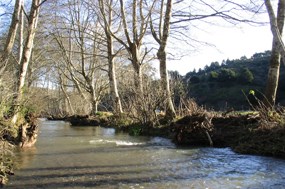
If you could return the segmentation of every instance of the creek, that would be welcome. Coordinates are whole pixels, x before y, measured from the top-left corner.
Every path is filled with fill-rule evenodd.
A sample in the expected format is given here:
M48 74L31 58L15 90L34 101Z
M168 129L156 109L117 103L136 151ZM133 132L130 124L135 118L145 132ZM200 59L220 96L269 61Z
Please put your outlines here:
M108 189L115 188L131 188L170 189L207 188L211 189L230 188L269 188L280 189L285 187L285 160L267 157L236 154L228 148L180 148L175 146L170 140L158 137L134 137L124 133L116 133L114 129L110 128L94 127L71 127L68 123L60 121L48 121L42 120L40 123L38 140L35 147L18 151L16 154L18 168L5 188L29 189L34 188L104 188Z

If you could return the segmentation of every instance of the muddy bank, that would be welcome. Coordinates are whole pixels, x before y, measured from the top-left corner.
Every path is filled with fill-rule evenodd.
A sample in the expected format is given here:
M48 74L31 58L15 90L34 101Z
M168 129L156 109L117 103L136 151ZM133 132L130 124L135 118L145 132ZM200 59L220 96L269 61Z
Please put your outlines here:
M213 117L209 126L210 127L203 127L203 117L200 116L200 123L196 116L188 116L183 118L172 125L173 139L177 145L198 146L210 146L209 135L211 139L213 147L231 147L236 152L246 154L262 155L283 158L285 158L285 127L281 126L277 126L270 129L262 129L259 127L260 119L258 116L244 115L235 115L237 116L219 117ZM209 136L205 133L208 132Z
M23 117L19 119L17 123L13 125L10 120L0 120L0 149L1 153L0 158L0 187L8 182L8 176L13 175L14 161L14 151L15 147L22 148L32 147L36 143L38 134L38 124L37 117L33 114L28 114Z
M96 116L84 115L74 115L70 116L63 116L65 117L57 116L51 116L47 117L48 120L61 121L65 121L69 122L72 126L100 126L105 125L108 123L108 119L105 117Z

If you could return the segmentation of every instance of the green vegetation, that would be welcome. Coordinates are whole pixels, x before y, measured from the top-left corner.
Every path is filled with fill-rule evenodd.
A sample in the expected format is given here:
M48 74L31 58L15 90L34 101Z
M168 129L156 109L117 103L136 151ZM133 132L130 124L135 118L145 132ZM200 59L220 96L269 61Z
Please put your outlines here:
M6 183L8 182L8 176L14 173L12 172L13 166L13 153L12 148L13 148L8 142L4 141L1 138L0 143L0 148L1 152L0 159L0 183L5 184ZM1 184L0 185L1 187Z
M224 110L232 107L238 110L246 110L250 108L242 91L244 91L246 95L251 89L258 92L257 97L262 98L262 94L258 94L264 92L265 84L271 52L269 50L262 53L255 53L251 58L242 57L236 60L224 60L221 64L214 62L197 72L195 71L187 73L183 79L184 84L187 88L187 96L196 99L197 103L208 108L212 108L216 110ZM284 67L282 66L281 68L279 89L277 95L277 103L283 104L285 101L284 93L285 87L285 78Z

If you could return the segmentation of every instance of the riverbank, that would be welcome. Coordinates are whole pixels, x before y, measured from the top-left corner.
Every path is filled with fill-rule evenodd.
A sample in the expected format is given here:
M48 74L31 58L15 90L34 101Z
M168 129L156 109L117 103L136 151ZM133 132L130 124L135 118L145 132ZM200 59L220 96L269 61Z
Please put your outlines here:
M114 120L110 114L107 116L74 116L63 118L50 117L49 120L62 120L69 121L74 126L82 126L86 125L93 126L112 126L117 130L127 132L132 135L159 136L170 138L177 146L202 146L225 147L229 147L238 153L259 155L276 157L285 159L285 126L280 126L268 127L265 129L260 126L260 116L253 114L234 114L230 115L214 114L196 114L178 119L170 123L162 119L160 121L160 125L153 126L153 124L146 125L142 125L135 123L131 123L126 125L122 124L114 123Z
M44 121L39 124L40 131L36 148L27 149L17 154L19 165L19 169L15 170L15 175L10 177L10 181L4 188L10 189L29 188L100 188L104 189L117 188L207 188L215 189L226 188L282 188L285 183L285 160L273 158L245 155L237 154L228 148L202 148L198 147L192 148L177 147L170 140L160 137L131 136L123 132L115 132L114 128L94 127L88 126L84 128L76 126L72 128L69 123L61 121Z
M9 119L5 120L5 119L0 120L0 149L1 153L0 158L0 187L8 182L8 176L13 175L14 161L14 149L18 147L23 148L32 147L36 143L38 134L38 126L37 117L33 114L26 114L26 115L18 119L18 121L13 125Z

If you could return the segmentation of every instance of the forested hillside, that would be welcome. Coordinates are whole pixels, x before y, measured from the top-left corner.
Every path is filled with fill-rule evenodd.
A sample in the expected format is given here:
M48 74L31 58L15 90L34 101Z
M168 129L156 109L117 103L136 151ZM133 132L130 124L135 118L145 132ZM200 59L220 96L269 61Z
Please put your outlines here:
M218 110L222 110L230 108L241 109L248 109L249 107L246 97L248 94L249 90L254 90L259 97L262 98L267 78L268 68L271 53L269 50L261 53L255 53L252 57L248 58L243 56L239 59L233 60L225 60L221 63L217 62L213 62L208 66L197 71L188 72L183 79L187 89L187 95L190 97L195 98L197 102L201 105ZM285 85L284 65L282 64L280 74L280 81L277 97L277 103L284 104L285 101L283 93L284 95Z

